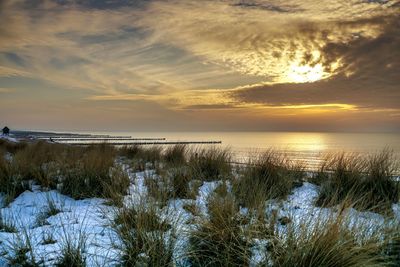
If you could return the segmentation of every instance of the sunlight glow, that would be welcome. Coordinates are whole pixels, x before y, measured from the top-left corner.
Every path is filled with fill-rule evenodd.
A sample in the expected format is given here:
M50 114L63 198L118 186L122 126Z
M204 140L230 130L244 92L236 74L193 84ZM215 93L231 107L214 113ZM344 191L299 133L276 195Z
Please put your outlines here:
M289 70L287 74L288 81L290 82L299 83L314 82L325 78L329 76L329 74L324 71L322 64L321 65L320 63L313 66L307 65L300 65L294 64L290 65Z
M357 110L358 107L355 105L338 103L316 104L310 104L288 105L290 104L284 105L271 106L260 104L255 103L252 103L248 104L242 104L237 106L244 108L259 109L266 109L270 110L274 109L281 110L288 110L292 109L299 110L304 110L325 111L338 111L340 110L353 111Z
M356 110L357 108L357 106L349 104L334 103L330 103L328 104L321 104L293 105L283 106L280 108L293 109L329 109L348 110Z

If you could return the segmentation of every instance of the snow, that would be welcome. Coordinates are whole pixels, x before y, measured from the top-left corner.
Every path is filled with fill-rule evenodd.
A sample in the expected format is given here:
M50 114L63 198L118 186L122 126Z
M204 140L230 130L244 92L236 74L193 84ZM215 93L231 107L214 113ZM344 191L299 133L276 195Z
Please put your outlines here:
M0 205L1 219L6 222L13 222L18 233L10 233L0 230L0 266L6 265L8 257L14 256L12 247L29 239L32 244L35 260L44 259L44 266L53 266L58 258L65 242L78 242L85 239L84 253L87 258L87 266L114 266L119 264L121 253L120 249L122 245L116 233L111 226L111 222L115 214L116 208L105 204L105 199L95 198L76 200L62 194L55 190L44 192L38 186L32 185L31 191L25 191L6 207ZM338 215L336 208L325 208L315 207L314 203L318 195L319 187L306 181L301 187L295 188L286 200L266 200L266 211L268 215L276 213L276 219L287 217L293 225L302 225L306 220L309 228L319 219L328 219ZM207 200L210 194L217 188L221 181L203 182L195 199L174 199L169 201L166 207L159 210L161 218L166 219L176 228L176 243L173 255L178 266L188 266L187 261L180 255L184 255L188 247L188 233L196 226L192 223L195 216L183 208L185 204L196 204L202 217L207 217ZM131 183L128 194L124 199L124 205L139 205L147 195L145 180L148 176L158 177L152 169L141 172L135 172L127 165L120 162L123 169L129 176ZM360 212L354 209L348 209L348 225L355 224L361 221L374 227L381 227L389 221L381 215L370 212ZM269 240L254 238L252 242L252 249L251 266L256 266L266 260L266 247ZM400 204L393 204L394 223L400 223ZM51 216L45 215L50 201L60 212ZM277 232L284 237L287 228L284 224L278 224ZM239 212L244 216L251 214L247 208L241 207ZM50 237L57 242L51 244L44 244L45 237Z
M327 208L316 207L314 203L318 195L319 187L306 181L302 186L294 189L287 199L282 201L274 200L268 200L266 203L266 213L270 215L275 212L278 219L286 217L289 218L290 223L293 228L299 231L304 230L305 224L310 231L319 223L327 222L338 217L337 207ZM361 212L351 208L345 210L346 214L346 219L343 223L349 228L358 229L357 227L361 226L367 229L367 234L373 234L378 230L383 228L391 224L398 225L400 222L400 203L392 205L394 218L390 219L376 213L370 212ZM269 240L253 239L251 266L256 266L260 263L266 260L266 254L265 247ZM285 238L287 230L287 225L277 224L277 233L279 238Z
M5 135L1 134L0 137L0 139L2 139L6 140L10 142L17 143L18 141L17 139L9 135Z
M210 182L204 182L202 186L199 189L198 195L196 199L196 204L197 206L200 210L201 214L207 215L207 207L206 203L209 196L218 186L221 182L219 181L212 181Z
M119 240L110 226L110 219L113 213L113 208L105 205L103 199L95 199L75 200L70 198L55 191L43 192L35 190L32 192L27 190L19 196L7 207L1 209L2 219L13 223L19 233L14 233L0 232L0 255L13 257L13 252L12 247L16 245L20 242L29 239L32 244L34 257L36 260L41 259L45 259L45 266L52 266L59 256L64 242L76 242L81 239L85 239L85 252L87 256L87 262L89 266L102 265L108 265L114 263L118 260L119 250L113 249L115 240ZM47 218L43 215L46 211L48 205L48 201L53 201L55 205L60 212ZM57 242L53 244L43 244L45 236L49 236Z
M397 218L398 221L400 221L400 203L396 203L398 204L392 204L392 208L395 218Z

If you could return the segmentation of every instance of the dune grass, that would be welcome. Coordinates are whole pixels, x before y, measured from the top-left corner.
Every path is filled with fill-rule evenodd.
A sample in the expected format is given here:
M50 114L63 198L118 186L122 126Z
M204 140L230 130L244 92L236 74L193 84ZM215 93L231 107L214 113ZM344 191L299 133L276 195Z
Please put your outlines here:
M113 224L116 232L122 242L121 254L122 266L173 266L173 251L176 240L173 228L167 219L162 219L159 215L160 212L157 204L146 199L142 203L136 206L126 206L118 210Z
M18 150L7 159L4 153L0 153L0 191L6 193L6 202L9 202L30 187L30 183L33 182L41 186L44 190L53 189L58 189L63 193L77 199L91 197L103 197L118 202L125 193L129 185L129 180L126 174L115 164L116 152L113 147L106 145L96 145L85 147L74 147L66 145L46 143L42 141L29 144Z
M289 162L285 157L281 156L272 150L260 155L256 160L252 159L243 169L237 179L233 180L233 190L241 205L251 208L256 208L267 199L278 198L285 198L292 190L294 181L298 178L297 169L292 169L292 168Z
M82 149L80 156L71 158L70 153L76 153L76 151L71 151L67 152L67 157L64 163L60 166L61 170L61 182L60 189L61 193L69 195L76 199L79 199L91 197L103 197L109 199L111 199L117 203L121 201L118 199L125 195L130 182L128 177L120 168L115 166L115 151L112 147L105 145L97 145Z
M154 145L152 146L128 145L130 146L124 146L118 150L118 154L129 159L130 163L134 170L139 171L144 171L148 167L152 168L156 168L158 163L162 160L162 152L163 150L161 146Z
M28 145L23 149L17 151L13 157L13 163L23 181L32 180L46 188L55 188L57 180L56 180L59 169L59 164L56 163L60 162L64 145L50 144L44 141L40 141Z
M86 253L85 255L88 238L85 234L82 228L78 229L73 234L67 231L63 224L62 237L61 248L61 252L59 256L54 265L58 267L83 267L87 266L86 261L87 263Z
M324 266L328 267L341 266L345 267L356 266L393 266L393 258L385 255L384 250L386 245L386 241L382 241L382 231L372 229L371 226L364 222L354 222L350 223L346 214L340 212L339 215L326 218L318 215L314 218L310 217L301 218L299 222L295 224L289 224L284 232L275 232L267 257L272 261L271 266L283 267L296 266Z
M8 140L0 139L0 150L4 150L6 152L14 154L17 151L25 148L28 144L25 142L17 142L17 143L6 141Z
M226 179L230 177L232 168L230 163L231 161L231 153L229 149L223 149L215 147L208 147L210 148L195 149L190 152L188 163L189 167L191 170L193 178L204 181L211 181L215 180Z
M209 217L200 219L195 225L195 229L190 233L189 240L190 246L188 256L192 266L248 266L250 257L250 244L242 227L243 223L242 219L239 213L239 207L233 195L226 192L223 197L221 194L214 193L209 199L207 203Z
M131 159L138 157L139 157L140 154L143 153L143 147L138 145L127 145L120 147L118 151L120 155L125 157Z
M386 256L390 263L389 265L392 266L396 266L396 267L400 266L400 227L398 224L394 229L393 231L390 231L384 239L385 246L384 249L384 255Z
M48 231L43 231L42 236L42 242L39 244L44 245L54 244L58 242L54 239L54 234L52 230L46 230Z
M175 168L171 174L171 181L173 190L173 194L175 198L191 198L195 197L191 193L190 186L189 184L191 180L191 177L189 171L185 168Z
M173 198L178 199L195 199L198 191L199 184L193 180L193 176L190 170L187 166L177 166L172 168L165 174L168 179L172 193Z
M0 190L13 198L25 190L29 181L33 181L46 189L56 188L65 194L77 199L96 197L108 198L117 211L112 225L121 242L121 266L174 266L177 240L176 227L173 222L175 214L168 214L168 201L173 200L183 204L183 209L192 214L187 222L190 226L185 233L187 254L181 255L184 261L193 266L249 266L252 260L254 242L260 240L266 242L263 266L399 266L400 256L400 228L386 229L376 231L358 223L349 225L344 208L353 207L360 210L377 211L381 212L390 210L392 204L399 201L399 184L392 179L396 160L388 150L365 158L355 154L335 154L326 159L318 173L310 181L320 185L320 192L316 202L318 206L328 207L335 206L337 217L327 218L308 216L298 223L289 216L280 218L277 210L267 212L265 201L272 199L279 201L285 199L296 185L301 185L305 177L303 165L293 163L273 150L268 151L234 171L231 162L230 152L216 147L190 150L185 146L172 146L163 151L160 147L150 147L130 146L117 150L107 145L76 147L39 142L21 147L2 149L0 155ZM129 205L122 200L130 184L127 174L115 163L119 156L129 160L137 171L146 170L144 180L148 192L140 203ZM86 266L86 239L83 235L82 240L66 237L61 245L61 251L56 266ZM25 263L29 266L35 266L36 260L31 257L32 244L24 242L15 243L15 257L9 259L16 264ZM198 188L206 182L216 182L211 184L219 184L206 200L207 213L203 215L200 202L186 199L196 199ZM61 211L49 198L47 206L42 212L45 219ZM17 231L10 221L0 216L0 231ZM43 244L55 242L51 235L43 236Z
M187 145L178 144L176 145L170 146L166 148L163 154L163 160L169 165L176 166L180 165L184 165L186 162Z
M166 206L168 202L173 199L195 199L197 195L199 186L202 185L192 179L192 174L187 166L180 165L172 167L172 165L169 165L169 168L165 170L165 168L160 174L152 173L146 173L144 177L144 182L147 188L148 193L150 197L158 203L160 207Z
M170 182L169 177L165 176L159 176L155 174L150 174L146 173L144 177L144 182L147 188L148 196L152 198L152 202L153 201L158 204L159 207L164 207L167 205L168 201L174 198L173 189L171 186Z
M5 205L9 203L26 189L26 184L24 184L14 165L10 161L5 158L5 155L0 153L0 192L5 193L5 199L4 197Z
M366 157L362 157L356 154L349 154L341 153L329 156L323 164L317 176L317 180L321 185L321 190L318 198L316 204L320 206L330 206L338 204L346 200L355 203L355 207L361 210L370 210L378 212L385 212L390 211L392 203L398 202L400 197L400 185L398 181L393 180L393 176L395 168L395 160L392 153L388 150L385 150L380 153Z
M30 233L29 233L28 229L24 228L21 233L18 234L15 239L14 239L8 244L9 250L13 253L9 253L5 258L7 259L9 265L12 266L36 267L40 266L37 259L35 257L33 251L33 244Z
M0 211L0 232L15 233L17 232L17 228L16 227L14 218L10 218L6 217Z
M37 215L37 217L36 222L38 226L42 226L48 224L47 219L52 216L54 216L61 212L61 207L57 206L54 200L48 195L46 198L46 204L43 208Z

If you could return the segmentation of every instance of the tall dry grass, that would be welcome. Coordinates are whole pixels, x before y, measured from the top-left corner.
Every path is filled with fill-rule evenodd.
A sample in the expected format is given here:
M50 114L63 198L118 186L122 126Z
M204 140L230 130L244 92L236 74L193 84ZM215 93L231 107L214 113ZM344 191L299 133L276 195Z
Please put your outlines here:
M294 181L298 178L299 174L294 172L299 169L293 169L291 164L285 157L278 154L272 150L260 155L257 159L251 159L249 163L244 168L237 179L233 180L233 190L241 205L251 208L256 208L267 199L276 198L285 198L292 190Z
M178 144L176 145L170 146L166 148L163 154L163 160L169 165L175 166L184 165L186 162L187 145Z
M147 199L136 206L125 206L118 210L113 224L116 232L122 242L121 254L122 266L173 266L173 252L175 245L176 239L173 227L169 223L167 216L163 218L160 217L160 211L157 204Z
M63 151L66 148L62 145L50 144L44 141L40 141L28 145L23 149L18 150L13 157L13 162L19 174L23 180L32 180L47 188L55 188L56 186L57 178L59 167L57 163L59 162Z
M162 151L163 151L162 147L154 145L155 146L146 146L146 147L138 145L132 145L128 146L124 146L118 150L119 154L120 155L129 159L130 163L134 170L139 171L144 171L147 167L153 168L157 167L162 158Z
M229 149L223 149L216 147L211 147L209 148L195 149L191 151L189 156L188 165L191 170L193 178L204 181L211 181L215 180L226 179L230 177L232 169L230 162L231 162L231 153Z
M32 181L46 189L58 189L63 193L72 196L73 198L102 197L108 198L118 202L126 192L129 185L129 180L127 176L115 163L116 157L116 152L113 147L105 145L96 145L85 147L76 147L65 145L48 143L43 141L28 144L9 156L7 160L4 153L0 155L0 191L6 193L9 202L25 190L29 189L29 185Z
M84 228L80 228L75 231L77 232L69 232L63 224L62 227L62 233L61 250L59 256L56 261L54 265L58 267L83 267L87 266L86 261L87 263L87 256L86 252L88 237L85 233Z
M173 196L176 198L184 199L191 198L195 198L196 192L193 192L192 187L191 189L190 182L192 181L192 177L190 171L187 167L176 167L172 169L171 169L169 173L170 177L169 177L171 185L171 187L173 191Z
M349 222L345 213L326 218L322 216L301 218L299 223L293 224L289 224L285 230L276 231L271 242L266 258L270 266L276 266L280 267L291 266L319 266L330 267L341 266L345 267L358 266L393 266L394 260L384 252L387 247L387 240L383 239L384 229L374 229L366 222Z
M13 200L13 199L24 191L24 187L22 182L15 169L11 162L10 162L5 158L5 154L0 154L0 192L4 194L6 196L4 196L6 204Z
M24 149L27 145L27 143L25 142L18 142L16 143L12 142L2 139L0 139L0 150L6 151L6 152L10 153L14 153L18 151L19 150Z
M225 191L225 193L215 193L209 198L207 204L209 217L204 217L195 223L195 229L190 233L189 240L190 245L188 255L191 266L248 266L250 257L250 243L243 226L245 222L239 213L239 206L233 195Z
M122 171L119 167L115 166L115 158L116 152L113 147L106 145L96 145L85 148L80 148L79 152L74 149L68 151L65 161L60 167L61 171L61 182L60 191L77 199L92 197L104 197L118 202L118 199L125 195L130 183L127 174ZM77 152L80 154L72 158L70 154L74 154Z
M400 183L392 178L396 169L396 161L391 151L385 150L380 153L364 157L358 154L350 154L342 153L331 155L325 159L317 176L317 180L321 187L320 193L318 198L316 204L320 206L330 206L338 204L346 200L353 202L356 208L363 210L370 210L380 212L386 212L391 210L391 204L399 201L400 197Z
M150 174L146 173L144 177L144 182L147 188L148 195L153 199L151 200L158 204L159 207L164 207L167 205L168 201L172 199L174 197L172 187L171 189L170 183L168 177L162 176L160 177L154 174Z
M8 201L10 201L29 188L29 181L33 181L46 189L55 188L57 183L57 178L59 174L59 164L62 150L64 146L60 145L49 144L43 141L30 144L26 144L17 149L14 154L8 152L8 159L5 158L4 154L0 156L0 191L6 193Z

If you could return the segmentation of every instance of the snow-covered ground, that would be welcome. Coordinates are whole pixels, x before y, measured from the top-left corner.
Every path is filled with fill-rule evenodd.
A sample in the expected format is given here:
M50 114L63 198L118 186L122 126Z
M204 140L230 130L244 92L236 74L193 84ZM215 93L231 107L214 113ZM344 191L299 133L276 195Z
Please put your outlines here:
M0 231L0 266L6 266L8 258L12 257L16 247L28 241L32 244L34 258L45 266L52 266L59 256L65 242L78 242L85 239L85 252L88 266L111 266L119 264L121 252L121 243L111 225L116 208L105 204L106 200L95 198L80 200L75 200L56 191L42 192L38 186L32 186L32 191L26 191L7 206L0 209L2 221L15 228L15 232ZM291 223L298 224L303 223L305 216L311 222L316 218L321 216L327 218L338 212L333 208L317 208L313 204L318 194L318 186L306 182L300 187L294 189L289 197L283 201L271 200L267 202L267 213L277 213L277 219L287 217ZM189 222L193 220L194 215L183 209L184 204L196 204L201 214L207 216L206 202L209 195L213 192L220 182L204 182L195 200L184 200L180 199L172 200L160 211L160 215L174 221L177 233L177 239L174 256L179 263L184 264L183 260L179 257L188 246L187 232L193 227ZM123 169L128 173L131 181L129 193L124 199L125 205L137 205L146 197L147 191L144 181L146 175L154 175L154 171L138 172L133 172L128 165L122 165ZM388 222L382 215L369 212L359 212L353 209L348 209L349 217L352 221L362 220L377 227ZM265 259L263 258L266 240L254 239L252 263L253 267ZM400 204L393 204L394 221L400 223ZM53 203L60 212L49 215L48 209L49 203ZM286 227L281 224L279 231L283 233ZM241 208L241 212L246 214L246 209Z
M33 257L39 262L43 260L47 266L51 266L60 255L60 252L65 242L78 242L85 239L88 265L93 266L100 264L100 266L109 265L115 262L118 257L118 250L114 248L115 242L119 240L110 226L110 216L114 209L105 205L103 199L95 199L75 200L70 198L55 191L43 192L34 189L33 191L26 191L14 200L11 204L6 207L1 209L1 215L4 222L16 229L15 233L4 232L0 232L0 252L2 256L0 258L0 267L6 264L6 258L14 256L15 247L27 245L29 241L33 249ZM52 201L59 212L53 216L48 216L48 201Z
M6 135L0 134L0 139L3 139L7 141L15 143L19 141L11 135Z

